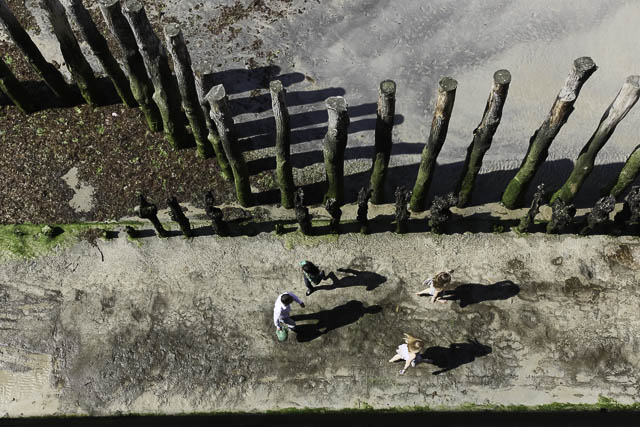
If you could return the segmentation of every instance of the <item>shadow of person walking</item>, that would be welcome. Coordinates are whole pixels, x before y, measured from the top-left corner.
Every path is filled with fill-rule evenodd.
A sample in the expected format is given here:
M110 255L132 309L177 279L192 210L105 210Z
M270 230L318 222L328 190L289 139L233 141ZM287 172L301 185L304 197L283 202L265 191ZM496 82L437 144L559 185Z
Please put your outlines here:
M386 277L374 272L357 270L348 268L338 268L337 272L347 273L348 275L338 279L336 275L332 272L327 275L328 278L331 278L333 283L330 285L317 286L313 290L331 290L339 288L344 288L356 286L366 286L366 290L370 291L375 289L387 280Z
M460 308L465 306L491 300L505 300L510 298L519 293L520 287L516 284L508 280L504 280L491 285L473 284L469 283L460 285L453 290L445 291L443 300L459 300Z
M451 343L448 348L439 346L429 347L421 354L422 361L436 366L440 369L432 373L434 376L456 368L464 364L471 363L478 357L486 356L492 352L492 347L481 344L477 341L472 339L468 339L465 343Z
M331 331L358 321L362 317L366 314L374 314L382 312L382 306L376 305L365 307L362 301L352 300L344 304L329 310L325 310L309 314L303 314L291 316L293 321L318 320L313 324L298 324L295 329L296 335L297 342L307 342Z

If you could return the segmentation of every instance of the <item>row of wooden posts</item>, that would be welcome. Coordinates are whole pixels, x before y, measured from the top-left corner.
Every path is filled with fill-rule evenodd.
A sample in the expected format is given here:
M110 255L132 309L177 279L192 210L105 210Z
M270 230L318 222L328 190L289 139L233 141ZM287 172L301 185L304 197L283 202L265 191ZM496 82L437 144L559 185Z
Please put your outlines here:
M109 50L107 43L80 0L70 0L66 12L59 0L42 0L67 66L83 98L90 104L98 104L103 95L98 89L93 71L82 53L68 20L67 13L77 21L80 31L104 69L124 103L130 107L140 107L151 130L164 132L169 143L176 148L188 147L193 137L200 157L216 157L223 177L234 184L238 202L245 207L253 204L247 166L237 140L235 126L224 85L216 85L205 94L203 75L193 72L190 56L180 28L174 23L164 27L166 47L173 61L176 79L172 76L165 48L153 30L141 3L136 0L98 0L108 27L122 50L124 71ZM547 157L550 145L572 112L581 88L597 67L590 57L581 57L576 60L548 115L530 139L527 153L519 169L502 194L501 202L509 209L522 207L526 193L536 173ZM582 150L568 179L551 197L550 204L557 199L570 204L593 168L596 156L640 96L640 76L632 75L626 81L603 115L595 131ZM511 79L510 71L500 70L493 75L493 85L480 123L475 129L455 191L456 206L463 207L469 203L482 162L500 122ZM420 165L409 203L411 211L423 211L438 156L445 141L454 103L457 83L452 77L440 79L430 134L422 152ZM326 100L328 127L323 146L327 185L325 200L335 199L339 207L344 201L344 154L347 143L349 120L347 101L342 97L331 97ZM395 111L396 84L391 79L380 82L375 137L375 148L370 180L371 202L378 205L386 200L383 190L392 148L392 133ZM290 156L290 127L285 88L279 80L269 83L276 126L276 174L283 207L293 208L295 187ZM7 6L4 0L0 0L0 21L38 74L58 97L69 100L77 99L79 95L52 64L48 63ZM0 60L0 87L25 114L35 109L34 102L4 62ZM618 199L640 173L640 144L631 154L616 180L607 187L606 192Z

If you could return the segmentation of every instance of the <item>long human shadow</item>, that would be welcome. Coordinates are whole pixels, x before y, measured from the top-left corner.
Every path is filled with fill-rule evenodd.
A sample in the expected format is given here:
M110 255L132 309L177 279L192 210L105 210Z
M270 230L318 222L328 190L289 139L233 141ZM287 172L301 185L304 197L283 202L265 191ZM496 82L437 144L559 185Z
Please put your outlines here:
M423 362L429 363L434 365L441 369L431 373L435 376L459 367L465 364L473 362L476 358L486 356L492 352L492 348L488 345L484 345L473 339L467 339L467 342L461 343L451 343L449 347L435 346L427 348L421 355Z
M352 300L344 304L329 310L325 310L314 313L308 314L295 315L291 317L294 321L316 320L316 323L298 324L295 329L296 335L297 342L308 342L313 340L336 329L356 322L366 314L376 314L382 312L382 307L378 305L374 305L367 307L360 301Z
M511 281L505 280L490 285L486 285L471 283L462 284L451 290L445 291L443 299L448 300L455 300L459 301L460 308L470 305L486 301L497 300L506 300L518 294L520 290L519 286Z
M337 280L334 280L331 285L314 286L314 290L332 290L340 288L344 288L358 286L365 286L367 291L372 291L388 280L386 277L377 273L368 271L363 271L347 268L340 268L336 271L349 274Z

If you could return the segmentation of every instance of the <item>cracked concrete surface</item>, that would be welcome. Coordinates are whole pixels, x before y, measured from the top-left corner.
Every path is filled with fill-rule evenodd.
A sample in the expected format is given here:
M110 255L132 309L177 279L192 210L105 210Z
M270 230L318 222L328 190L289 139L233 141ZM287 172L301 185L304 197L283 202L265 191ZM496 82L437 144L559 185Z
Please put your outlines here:
M640 246L635 238L624 238L494 234L436 236L429 234L342 235L339 239L310 238L287 250L285 238L263 233L255 237L144 238L139 246L120 235L118 239L97 242L105 259L86 241L47 257L30 260L7 260L0 264L0 404L8 416L67 414L165 413L263 410L287 407L355 408L363 401L377 408L420 406L455 408L465 403L521 404L530 405L555 402L594 403L600 394L624 403L637 402L640 383L638 293ZM286 289L298 293L306 303L306 308L294 307L301 330L284 343L277 343L271 318L274 298ZM439 304L414 296L425 276L442 268L454 268L458 301ZM406 332L426 339L430 361L398 376L399 365L387 363ZM320 290L306 298L297 261L309 258L328 271L336 271L342 287ZM351 277L337 268L349 268L361 274Z

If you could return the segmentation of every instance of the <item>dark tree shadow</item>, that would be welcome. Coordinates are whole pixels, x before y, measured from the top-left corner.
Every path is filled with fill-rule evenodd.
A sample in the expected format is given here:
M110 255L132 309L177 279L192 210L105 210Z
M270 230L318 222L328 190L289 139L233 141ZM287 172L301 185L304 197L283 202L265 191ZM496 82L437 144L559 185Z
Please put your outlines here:
M334 272L328 274L328 278L332 278L333 282L331 285L314 286L314 290L331 290L356 286L365 286L367 291L370 291L375 289L387 280L386 277L376 273L368 271L363 271L347 268L340 268L336 271L349 274L346 276L338 279Z
M354 323L366 314L374 314L382 312L382 306L376 305L365 307L362 301L352 300L344 304L331 309L309 314L295 315L291 317L294 321L316 320L315 324L298 324L295 329L296 335L297 342L308 342L341 327Z
M444 300L459 300L460 308L465 306L491 300L506 300L518 294L520 290L519 286L508 280L504 280L491 285L474 284L470 283L457 286L454 290L445 291Z
M486 356L492 352L492 347L481 344L477 341L472 339L468 339L465 343L451 343L448 348L439 346L428 347L421 355L423 362L429 363L441 368L431 374L438 375L458 367L464 364L471 363L478 357Z

